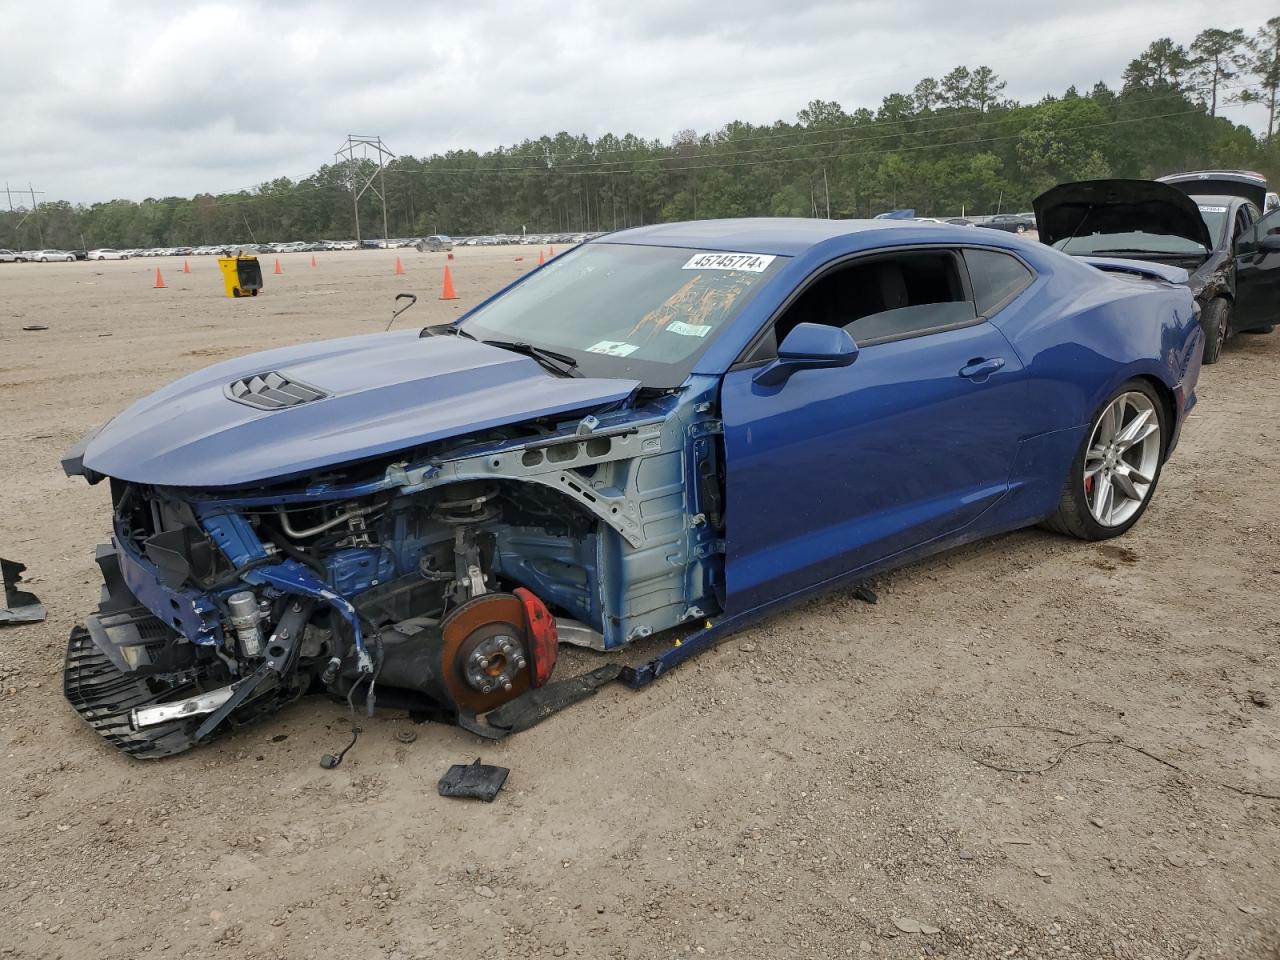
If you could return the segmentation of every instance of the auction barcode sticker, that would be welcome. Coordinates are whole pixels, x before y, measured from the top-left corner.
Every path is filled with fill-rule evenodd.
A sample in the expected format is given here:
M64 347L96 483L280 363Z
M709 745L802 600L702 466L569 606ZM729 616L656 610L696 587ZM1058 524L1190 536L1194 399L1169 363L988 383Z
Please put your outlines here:
M764 272L776 256L742 253L701 253L693 256L684 264L682 270L727 270L757 273Z
M664 327L664 331L692 337L704 338L712 331L712 326L704 324L691 324L680 321L671 321Z
M617 357L626 357L638 350L640 345L614 341L600 341L587 348L587 352L602 354Z
M1227 213L1227 206L1199 206L1199 211L1206 213Z

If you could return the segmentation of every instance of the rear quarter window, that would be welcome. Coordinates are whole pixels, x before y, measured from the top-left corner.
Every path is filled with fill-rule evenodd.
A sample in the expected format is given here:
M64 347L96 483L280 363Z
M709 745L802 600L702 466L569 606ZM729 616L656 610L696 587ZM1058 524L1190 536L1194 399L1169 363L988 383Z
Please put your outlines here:
M989 250L965 249L964 256L969 274L976 308L979 315L989 316L1001 309L1033 282L1034 274L1022 261L1009 254Z

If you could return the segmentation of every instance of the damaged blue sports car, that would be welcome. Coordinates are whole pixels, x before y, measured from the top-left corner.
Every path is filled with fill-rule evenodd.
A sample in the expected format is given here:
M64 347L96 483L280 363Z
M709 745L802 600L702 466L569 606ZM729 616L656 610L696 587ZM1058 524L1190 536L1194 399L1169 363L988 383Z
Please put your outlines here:
M896 221L742 220L671 224L621 231L560 255L447 325L286 347L214 365L133 404L66 454L66 472L112 486L112 539L96 555L105 581L101 606L69 637L64 692L83 719L122 751L143 759L175 754L314 692L457 724L489 738L520 730L615 679L636 688L777 606L964 542L1036 523L1091 541L1121 534L1142 517L1194 399L1204 340L1183 270L1161 264L1073 257L996 232ZM652 659L552 679L560 642L607 652L664 631L682 642L658 645Z

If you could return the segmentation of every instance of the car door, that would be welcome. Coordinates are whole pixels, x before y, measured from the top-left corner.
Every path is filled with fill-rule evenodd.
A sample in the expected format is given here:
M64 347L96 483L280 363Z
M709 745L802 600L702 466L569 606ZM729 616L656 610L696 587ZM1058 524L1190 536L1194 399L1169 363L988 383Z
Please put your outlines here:
M1247 235L1241 238L1236 248L1236 300L1232 326L1234 330L1247 330L1271 326L1280 322L1280 208L1261 218Z
M726 571L729 612L738 612L855 570L955 532L971 523L1006 492L1027 394L1022 365L1003 334L976 313L969 298L967 321L932 329L903 329L900 336L884 336L886 322L902 310L870 315L876 337L860 342L856 362L844 367L800 370L778 387L757 383L758 364L739 365L725 376L721 399L726 457ZM846 328L859 341L858 320Z

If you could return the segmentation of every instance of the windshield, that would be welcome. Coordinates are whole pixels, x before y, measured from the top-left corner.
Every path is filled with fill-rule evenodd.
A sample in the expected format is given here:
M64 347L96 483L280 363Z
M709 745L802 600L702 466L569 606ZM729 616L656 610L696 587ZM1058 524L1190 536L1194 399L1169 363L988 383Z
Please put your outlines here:
M1225 205L1207 204L1199 204L1198 209L1208 229L1210 237L1214 239L1215 243L1219 242L1225 230L1229 208Z
M1095 255L1127 253L1147 253L1169 256L1202 256L1208 252L1201 244L1180 236L1133 231L1130 232L1100 233L1065 238L1054 243L1055 248L1074 254Z
M640 245L593 243L566 252L462 321L459 328L477 339L526 343L570 355L585 376L629 377L652 387L677 387L686 379L696 360L785 262L786 257Z

